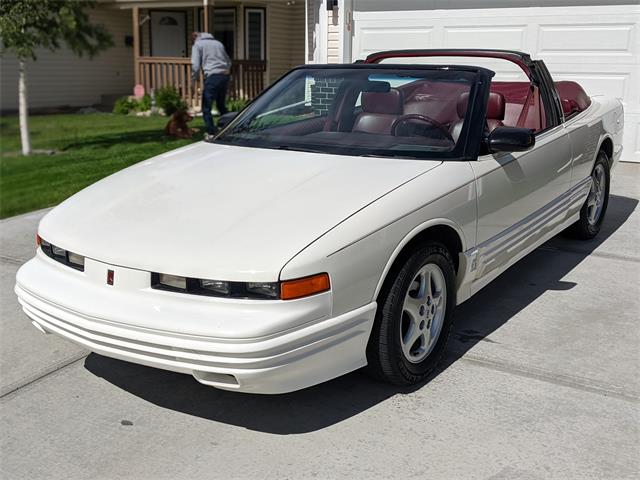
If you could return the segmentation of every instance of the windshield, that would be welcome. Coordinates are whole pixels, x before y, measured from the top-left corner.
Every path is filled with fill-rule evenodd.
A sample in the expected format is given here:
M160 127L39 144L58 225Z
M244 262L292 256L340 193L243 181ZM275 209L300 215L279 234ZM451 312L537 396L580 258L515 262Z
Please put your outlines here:
M330 68L326 67L303 68L292 71L255 101L216 139L216 143L265 148L309 151L333 154L423 158L449 157L456 147L467 115L469 93L477 72L447 68L381 68L377 66L353 66Z

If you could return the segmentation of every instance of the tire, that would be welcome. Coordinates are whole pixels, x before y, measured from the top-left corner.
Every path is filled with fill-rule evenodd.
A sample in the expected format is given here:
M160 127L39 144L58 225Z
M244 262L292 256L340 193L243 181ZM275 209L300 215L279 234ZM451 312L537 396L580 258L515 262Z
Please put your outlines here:
M586 201L580 211L580 218L566 230L567 235L573 238L588 240L594 238L599 232L604 219L608 204L610 185L610 173L609 160L605 152L601 150L598 154L591 176L593 180L592 186Z
M378 300L378 307L371 335L367 347L368 373L376 378L396 385L409 386L420 382L432 372L442 358L452 327L454 310L456 305L455 268L449 251L440 243L430 242L416 248L390 272ZM430 291L426 285L431 285Z

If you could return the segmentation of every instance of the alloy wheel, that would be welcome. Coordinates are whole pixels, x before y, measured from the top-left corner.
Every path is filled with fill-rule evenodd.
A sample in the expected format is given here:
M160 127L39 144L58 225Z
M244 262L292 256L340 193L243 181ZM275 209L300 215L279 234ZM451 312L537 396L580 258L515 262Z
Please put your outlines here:
M604 167L602 164L597 164L592 175L592 186L587 201L587 218L590 225L596 225L600 219L603 209L606 191L606 177Z
M443 272L437 265L430 263L423 266L416 274L410 285L405 297L400 325L400 337L402 350L405 357L410 363L419 363L429 355L437 342L445 318L446 302L446 284Z

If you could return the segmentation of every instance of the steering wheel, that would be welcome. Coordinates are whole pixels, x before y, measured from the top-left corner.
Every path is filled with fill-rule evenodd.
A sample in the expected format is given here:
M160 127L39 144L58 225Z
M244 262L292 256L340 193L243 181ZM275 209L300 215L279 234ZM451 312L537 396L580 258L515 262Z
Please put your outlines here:
M419 114L406 114L396 119L393 123L391 127L391 131L392 135L397 136L397 131L399 126L404 124L410 121L420 121L429 124L433 126L443 134L445 138L455 144L455 141L451 135L447 127L441 123L434 119L425 115Z

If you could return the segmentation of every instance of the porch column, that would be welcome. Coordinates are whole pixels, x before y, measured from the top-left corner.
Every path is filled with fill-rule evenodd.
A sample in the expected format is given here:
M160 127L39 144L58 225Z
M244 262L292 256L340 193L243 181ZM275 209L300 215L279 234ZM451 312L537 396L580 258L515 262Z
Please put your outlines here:
M134 63L134 76L136 85L140 84L140 70L139 66L140 46L140 36L139 13L139 9L136 5L132 8L133 36L133 51Z
M204 21L203 30L205 32L209 32L209 1L207 0L203 0L203 17L204 15L203 23Z

